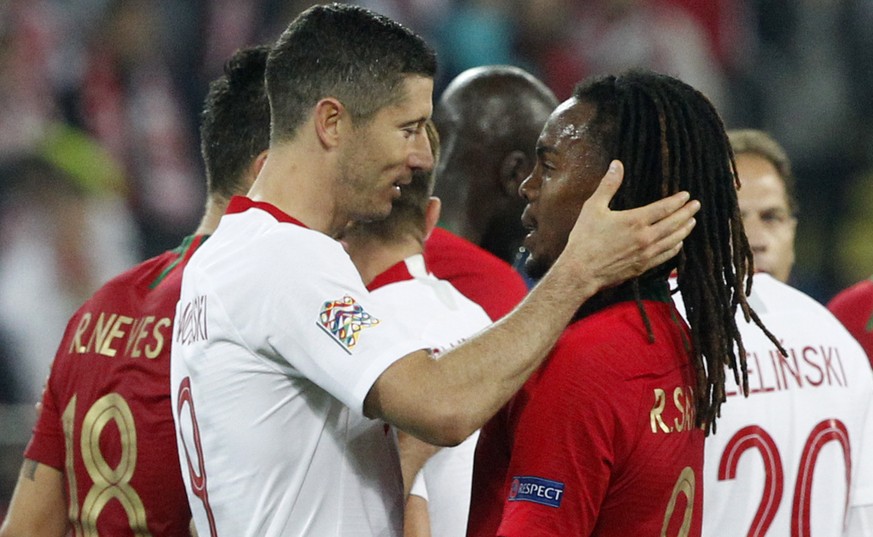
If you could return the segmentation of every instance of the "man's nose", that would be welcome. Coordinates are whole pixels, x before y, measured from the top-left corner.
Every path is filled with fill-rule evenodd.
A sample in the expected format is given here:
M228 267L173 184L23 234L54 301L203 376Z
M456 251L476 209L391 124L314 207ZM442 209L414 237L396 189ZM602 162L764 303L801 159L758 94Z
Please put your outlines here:
M409 157L409 166L416 169L431 170L434 165L434 159L433 154L428 137L423 132L415 138L414 145Z
M743 225L750 247L754 253L759 253L766 250L766 238L764 235L760 218L752 215L743 215Z

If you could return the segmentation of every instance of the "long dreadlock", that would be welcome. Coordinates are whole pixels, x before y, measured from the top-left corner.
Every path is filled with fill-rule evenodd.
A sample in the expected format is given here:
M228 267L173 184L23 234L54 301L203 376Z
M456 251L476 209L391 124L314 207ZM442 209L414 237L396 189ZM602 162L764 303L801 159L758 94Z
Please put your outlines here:
M590 134L604 149L609 159L620 159L625 165L625 180L612 202L612 208L617 210L641 206L684 189L701 203L695 228L685 241L680 255L632 281L636 300L651 340L653 336L639 293L640 282L666 279L674 270L677 274L677 284L683 298L691 334L689 353L696 373L697 425L715 431L715 420L725 399L725 365L731 369L735 380L748 394L748 380L745 349L736 321L736 311L739 306L747 321L752 320L782 350L777 340L764 326L746 300L753 280L748 276L754 272L753 256L744 232L736 195L738 183L734 158L723 124L712 104L698 91L675 78L645 71L632 71L618 77L612 76L595 78L577 87L573 95L577 100L593 104L599 110L590 125Z

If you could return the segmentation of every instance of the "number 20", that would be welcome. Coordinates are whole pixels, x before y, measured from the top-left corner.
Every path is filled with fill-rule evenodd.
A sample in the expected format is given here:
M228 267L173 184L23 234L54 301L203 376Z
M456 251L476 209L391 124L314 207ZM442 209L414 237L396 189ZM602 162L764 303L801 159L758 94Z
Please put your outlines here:
M744 452L753 448L757 449L764 462L766 476L762 498L748 533L750 537L765 535L772 523L781 501L784 479L783 466L777 445L771 436L763 429L757 426L749 426L740 430L728 441L719 463L718 477L719 481L735 479L738 462ZM839 419L828 419L817 424L809 435L803 448L798 470L792 506L791 523L791 537L810 537L810 508L813 473L818 456L824 445L832 441L837 442L842 449L845 462L845 474L847 486L846 499L846 508L848 508L848 496L851 483L851 465L849 435L846 427Z

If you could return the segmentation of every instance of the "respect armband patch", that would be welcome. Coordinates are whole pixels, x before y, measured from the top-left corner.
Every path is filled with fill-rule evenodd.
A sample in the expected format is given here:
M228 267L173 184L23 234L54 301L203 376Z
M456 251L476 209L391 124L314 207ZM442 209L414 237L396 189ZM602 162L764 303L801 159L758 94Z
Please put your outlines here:
M556 508L560 507L561 502L564 490L564 484L560 482L532 476L516 476L512 480L508 501L524 501L536 503Z

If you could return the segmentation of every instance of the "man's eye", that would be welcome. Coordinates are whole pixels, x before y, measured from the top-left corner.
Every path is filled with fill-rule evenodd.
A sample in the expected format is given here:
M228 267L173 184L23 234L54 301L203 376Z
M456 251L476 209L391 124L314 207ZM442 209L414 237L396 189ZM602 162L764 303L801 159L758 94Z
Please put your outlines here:
M776 211L771 212L766 212L761 215L761 220L764 222L776 224L785 222L788 218L788 215L782 212Z

